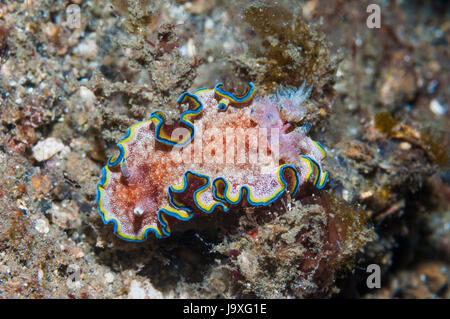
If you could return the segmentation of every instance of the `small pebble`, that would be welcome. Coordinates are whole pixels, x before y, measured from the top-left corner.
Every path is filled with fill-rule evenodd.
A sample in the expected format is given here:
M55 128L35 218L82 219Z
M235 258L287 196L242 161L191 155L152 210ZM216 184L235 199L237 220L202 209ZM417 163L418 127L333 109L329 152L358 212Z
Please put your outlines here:
M78 247L73 249L73 256L77 259L83 258L85 255L83 251L79 248Z
M349 199L349 194L348 190L346 190L344 189L342 193L342 196L345 201L348 201Z
M373 196L373 192L371 191L365 191L367 192L363 192L360 194L360 198L362 199L365 199L369 198Z
M98 53L98 49L97 45L95 41L91 39L87 39L82 42L75 48L75 52L81 56L87 59L94 59L97 55Z
M446 110L446 109L440 102L435 99L433 99L430 104L430 109L433 113L437 115L441 115L445 114Z
M214 27L214 22L211 18L207 18L205 22L204 26L206 30L212 30Z
M49 159L53 156L58 153L64 149L64 144L59 139L53 138L51 137L39 142L34 146L32 150L33 156L36 160L40 162L45 161Z
M131 299L144 299L146 296L145 289L143 289L138 281L134 280L132 280L130 284L128 295L128 298Z
M96 98L95 94L89 89L84 86L81 86L79 90L79 94L82 101L83 102L88 106L91 106L95 104Z
M48 23L44 30L45 35L49 38L53 40L56 40L58 37L59 29L58 25L52 23Z
M106 282L108 283L112 283L114 280L114 275L110 272L109 272L104 275L105 279Z
M410 150L411 148L411 144L407 142L403 142L401 143L400 143L399 147L401 148L399 149L406 150Z
M41 268L40 270L39 268L37 276L39 281L40 282L41 282L44 276L44 273Z
M196 55L196 49L194 41L192 38L189 38L187 44L186 48L187 52L185 53L190 57L192 57Z
M37 219L35 223L35 230L42 234L45 234L49 232L49 226L47 220L43 219Z
M36 174L31 177L30 182L33 189L40 192L45 193L49 192L49 191L51 187L52 186L50 181L46 176L38 174Z

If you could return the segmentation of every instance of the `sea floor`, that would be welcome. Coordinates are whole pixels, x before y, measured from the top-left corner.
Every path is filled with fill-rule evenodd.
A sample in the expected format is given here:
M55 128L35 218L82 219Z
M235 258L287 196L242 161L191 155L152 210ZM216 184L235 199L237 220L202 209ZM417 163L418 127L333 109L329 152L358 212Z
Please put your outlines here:
M446 1L321 1L267 1L173 0L169 1L83 0L0 0L0 298L445 298L449 298L450 263L449 84L450 7ZM231 214L218 214L175 225L171 238L129 243L115 236L112 224L104 225L97 210L96 187L108 158L117 154L116 144L126 133L128 127L149 117L154 110L164 111L170 119L177 119L180 111L176 101L181 93L222 83L240 93L248 81L254 81L258 95L272 95L280 85L300 86L305 81L314 87L303 124L329 150L324 166L331 176L325 189L315 191L310 200L283 198L283 205L257 209L239 209ZM380 289L367 286L368 265L380 266ZM334 224L345 227L346 235L332 245ZM380 21L370 17L379 8Z

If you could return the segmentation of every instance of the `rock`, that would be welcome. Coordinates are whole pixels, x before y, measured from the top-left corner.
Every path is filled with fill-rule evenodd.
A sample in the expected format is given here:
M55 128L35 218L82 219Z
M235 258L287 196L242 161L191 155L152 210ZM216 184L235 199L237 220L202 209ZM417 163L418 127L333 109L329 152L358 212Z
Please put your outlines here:
M109 284L111 284L114 280L114 275L110 272L109 272L104 275L105 279L105 281Z
M95 104L96 98L95 94L89 89L84 86L81 86L79 90L79 94L82 101L83 102L88 106L92 106Z
M34 225L35 230L42 234L45 234L49 232L49 225L47 220L43 219L37 219Z
M72 254L76 259L79 259L84 257L85 256L84 252L79 248L77 247L73 249Z
M49 159L53 156L58 153L64 149L64 145L61 140L54 138L51 137L39 142L34 146L32 150L33 156L36 160L40 162L45 161Z
M145 289L143 289L138 281L134 280L132 280L129 288L128 297L130 299L144 299L146 296Z
M439 115L444 115L446 111L446 109L438 100L434 99L433 99L430 104L430 109L434 114Z
M34 190L44 193L50 192L49 191L51 187L52 186L50 181L46 176L38 174L36 174L32 176L30 180L32 186Z
M98 52L98 48L96 42L92 39L86 39L77 46L74 51L79 55L84 58L88 59L93 59L97 56Z
M54 203L51 208L48 212L52 218L52 222L57 225L63 229L68 229L72 228L75 229L81 226L81 220L78 213L76 211L70 204L64 203L60 204Z
M157 290L150 284L145 285L145 289L144 286L143 288L140 282L136 280L132 280L130 284L128 295L129 300L130 299L159 299L163 298L163 296L161 292Z

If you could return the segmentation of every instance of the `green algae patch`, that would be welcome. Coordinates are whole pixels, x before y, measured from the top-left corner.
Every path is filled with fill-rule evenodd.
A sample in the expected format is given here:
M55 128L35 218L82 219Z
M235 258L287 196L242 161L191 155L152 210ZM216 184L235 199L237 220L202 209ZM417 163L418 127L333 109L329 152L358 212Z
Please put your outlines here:
M316 31L315 26L308 25L303 19L301 12L298 7L292 8L286 5L258 1L248 4L242 11L243 20L251 27L251 32L257 35L249 39L249 54L258 59L262 59L265 66L263 74L258 75L261 79L261 84L269 90L273 90L280 83L286 84L298 87L305 81L314 87L313 96L326 95L333 91L332 87L336 70L336 64L330 52L330 45L323 34Z

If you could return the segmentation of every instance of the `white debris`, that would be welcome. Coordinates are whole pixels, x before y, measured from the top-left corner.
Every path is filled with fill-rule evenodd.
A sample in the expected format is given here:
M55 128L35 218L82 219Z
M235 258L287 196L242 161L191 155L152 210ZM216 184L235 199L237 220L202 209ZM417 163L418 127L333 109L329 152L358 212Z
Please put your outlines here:
M250 278L256 276L256 271L257 271L255 266L257 263L256 258L257 260L257 256L255 254L246 252L242 252L237 258L237 262L239 266L239 270L243 273L245 277Z
M64 145L61 140L54 138L51 137L39 142L34 146L32 150L33 156L36 160L40 162L45 161L49 159L56 154L60 152L64 149Z
M401 148L399 149L406 150L410 150L412 146L410 143L406 142L401 142L399 146Z
M207 18L205 21L205 22L204 26L206 30L213 30L214 26L214 22L211 18Z
M437 115L441 115L445 114L446 110L446 109L438 100L434 99L433 99L430 104L430 109L433 113Z
M146 287L146 292L147 298L152 299L163 299L163 296L161 292L153 287L151 284L148 284Z
M110 272L109 272L104 275L105 279L106 282L110 284L111 283L114 281L114 275Z
M40 282L42 282L42 280L44 277L44 273L42 269L39 269L37 275L39 283Z
M196 55L196 47L193 39L191 38L189 38L187 42L186 49L187 56L192 57Z
M363 44L363 40L361 38L357 38L355 41L355 45L359 47Z
M34 225L35 230L42 234L45 234L49 232L49 225L47 220L45 219L39 219L35 221L35 227Z
M144 299L146 296L145 289L141 287L140 283L136 280L132 280L129 288L128 297L130 299Z
M373 192L371 191L364 191L366 192L362 192L360 195L361 200L362 199L366 199L371 197L373 196Z
M134 214L137 216L142 216L144 212L141 208L137 207L134 209Z
M84 86L81 86L79 90L79 94L82 101L86 106L92 106L94 105L96 101L96 97L94 93L89 89Z
M132 280L130 284L128 295L129 300L130 299L162 299L163 297L162 293L154 288L151 284L147 284L145 288L143 287L142 286L140 282L136 280Z
M96 43L95 40L91 39L87 39L83 41L74 49L75 53L87 59L95 59L98 53L98 48Z
M342 191L342 196L345 201L348 201L349 199L349 191L345 189Z
M10 59L3 63L0 69L0 74L4 79L8 81L12 81L14 77L14 75L13 77L14 72L12 68L12 59Z

